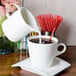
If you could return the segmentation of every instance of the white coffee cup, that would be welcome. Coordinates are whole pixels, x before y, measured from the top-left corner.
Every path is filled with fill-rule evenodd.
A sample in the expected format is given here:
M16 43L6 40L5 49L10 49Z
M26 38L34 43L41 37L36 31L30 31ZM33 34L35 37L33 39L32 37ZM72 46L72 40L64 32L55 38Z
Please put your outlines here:
M23 7L19 7L18 5L14 4L17 8L18 10L13 13L13 14L9 16L7 12L7 14L8 18L3 22L2 27L4 33L8 39L14 42L16 42L23 38L23 37L29 33L34 31L38 32L39 29L37 25L34 17L31 12L27 9Z
M66 45L62 43L58 43L58 39L54 37L52 37L52 39L54 42L49 44L45 44L35 43L29 40L37 38L39 38L39 36L31 36L33 37L28 37L27 42L28 42L28 46L30 59L32 61L30 61L32 65L39 68L43 68L52 66L53 62L53 59L57 56L64 53L66 50ZM60 46L63 46L63 50L62 51L58 51L58 47ZM49 36L41 36L41 38L49 39L51 37Z

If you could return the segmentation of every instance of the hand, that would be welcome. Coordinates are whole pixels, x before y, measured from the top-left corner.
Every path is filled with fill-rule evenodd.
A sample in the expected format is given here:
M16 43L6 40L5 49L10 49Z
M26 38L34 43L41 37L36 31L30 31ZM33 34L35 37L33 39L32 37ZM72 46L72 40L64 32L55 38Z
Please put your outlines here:
M6 11L9 12L14 12L16 9L16 7L10 3L6 3L5 6Z
M19 0L1 0L1 4L4 5L7 12L13 12L17 9L16 8L12 3L19 5L21 4L21 1Z

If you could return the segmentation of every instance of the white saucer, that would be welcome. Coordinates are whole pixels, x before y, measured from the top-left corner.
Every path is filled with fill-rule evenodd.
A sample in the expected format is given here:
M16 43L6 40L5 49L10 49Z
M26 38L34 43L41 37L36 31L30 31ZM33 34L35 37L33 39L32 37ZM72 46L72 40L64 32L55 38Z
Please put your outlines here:
M57 57L55 57L54 61L52 66L48 68L37 68L31 65L30 62L30 58L28 58L24 60L12 65L12 67L17 67L17 66L21 67L21 69L29 71L34 73L39 74L43 76L53 76L57 74L67 68L71 66L72 65L62 59Z

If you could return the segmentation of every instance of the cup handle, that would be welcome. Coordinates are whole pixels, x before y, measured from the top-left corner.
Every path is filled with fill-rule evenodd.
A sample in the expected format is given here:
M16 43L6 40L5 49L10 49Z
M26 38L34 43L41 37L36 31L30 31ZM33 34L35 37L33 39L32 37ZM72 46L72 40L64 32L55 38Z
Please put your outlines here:
M20 9L20 6L16 4L12 4L15 6L16 6L17 9ZM11 16L10 15L6 10L6 14L7 18Z
M64 47L62 51L58 51L57 49L56 56L57 56L64 53L66 50L66 45L64 43L60 43L59 42L58 47L61 46L63 46Z

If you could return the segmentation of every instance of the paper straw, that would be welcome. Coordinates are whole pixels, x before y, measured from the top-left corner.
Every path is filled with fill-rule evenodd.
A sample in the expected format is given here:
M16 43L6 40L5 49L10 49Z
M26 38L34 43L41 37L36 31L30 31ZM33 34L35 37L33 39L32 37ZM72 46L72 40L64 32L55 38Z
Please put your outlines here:
M49 40L51 40L52 37L54 33L56 28L54 28L52 32Z

